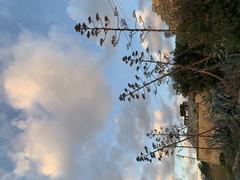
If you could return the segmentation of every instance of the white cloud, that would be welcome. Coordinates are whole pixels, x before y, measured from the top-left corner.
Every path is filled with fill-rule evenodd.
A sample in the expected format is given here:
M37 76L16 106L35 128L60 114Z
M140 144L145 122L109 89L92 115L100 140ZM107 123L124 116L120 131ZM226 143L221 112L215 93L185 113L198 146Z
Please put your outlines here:
M108 0L96 0L86 1L74 0L70 0L69 3L69 5L67 9L67 12L70 18L71 18L74 20L79 20L83 17L88 18L86 17L91 16L95 17L95 16L97 12L101 15L104 16L106 15L111 16L113 15L113 11Z
M82 143L95 136L105 122L110 106L111 93L101 72L92 65L94 61L91 56L78 45L78 50L71 44L75 40L70 36L66 36L62 33L57 32L53 29L47 38L34 35L28 32L22 33L18 42L10 50L14 60L12 64L4 73L4 87L10 102L15 108L19 108L26 112L27 118L17 123L17 127L22 130L16 141L17 145L11 155L12 159L16 162L15 174L19 175L23 175L30 169L35 167L39 173L53 178L59 177L66 174L76 162L74 158L76 148Z
M124 107L116 122L117 128L118 128L117 135L117 145L119 145L119 149L118 156L113 159L117 158L117 162L119 162L124 169L123 173L126 173L125 179L151 180L159 180L163 177L171 177L174 173L175 165L175 161L174 156L167 157L163 158L160 163L156 158L152 163L144 162L140 163L135 160L136 156L142 151L144 151L144 145L149 144L148 140L145 133L148 133L154 125L158 124L159 126L167 123L163 120L163 114L169 112L163 112L157 111L153 112L149 109L148 104L150 102L142 102L140 101ZM162 110L165 111L165 108Z
M58 122L54 122L47 120L37 120L29 119L26 121L22 121L18 123L18 127L24 132L20 135L19 135L17 140L19 151L15 152L11 154L11 158L16 162L16 167L14 171L17 176L23 176L27 171L31 170L31 162L37 167L37 171L41 174L51 177L59 177L64 171L65 165L63 164L67 163L66 158L68 157L67 150L64 146L71 145L64 142L64 135L61 135L61 133L64 133L64 128L62 128L56 123Z
M16 137L11 136L13 148L10 155L15 164L14 174L0 171L0 178L6 180L21 179L20 175L27 179L82 179L87 180L104 179L136 179L137 174L139 179L150 180L166 176L173 173L174 163L170 160L156 166L149 164L138 165L135 160L135 156L143 146L144 136L151 127L151 117L148 113L147 104L139 104L134 108L130 105L123 110L116 125L117 133L110 132L116 142L117 147L113 146L111 141L101 145L95 138L105 121L110 105L110 93L103 76L93 60L98 57L92 55L92 50L84 49L80 44L79 37L74 37L65 33L59 32L58 27L54 27L49 32L48 38L27 32L22 33L17 43L8 50L4 48L4 54L13 58L8 69L6 69L3 77L5 90L8 95L9 101L14 107L22 109L27 117L14 125L21 131ZM96 0L90 1L70 0L69 6L67 10L68 14L72 19L77 20L81 17L85 19L90 15L94 16L98 12L102 15L109 15L113 13L107 1ZM160 23L159 17L156 17L153 23ZM151 17L147 13L146 19ZM141 173L140 170L142 166L144 169ZM109 58L109 50L106 57ZM165 46L160 44L159 47Z
M142 44L143 47L145 48L149 47L152 52L155 53L161 50L162 53L167 53L171 52L174 48L175 44L175 38L166 38L163 33L156 32L158 33L151 32L153 33L148 34L145 40ZM157 14L153 12L151 8L147 6L144 6L144 8L136 12L137 15L142 17L146 26L150 26L154 29L168 29L168 27L166 23L162 21L160 16L157 16Z
M164 121L162 112L158 111L154 111L154 120L153 129L160 130L161 127L165 125L165 122Z

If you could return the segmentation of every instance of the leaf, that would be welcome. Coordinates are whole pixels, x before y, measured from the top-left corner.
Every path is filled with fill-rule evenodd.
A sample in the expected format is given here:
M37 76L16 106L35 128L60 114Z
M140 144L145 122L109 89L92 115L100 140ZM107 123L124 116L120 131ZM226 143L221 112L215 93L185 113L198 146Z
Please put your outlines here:
M120 22L122 27L125 28L127 28L127 23L125 19L123 18L121 18Z
M90 38L90 34L91 35L89 30L88 32L87 30L87 38Z
M85 31L83 29L80 31L81 35L83 35Z
M133 60L131 60L130 65L131 67L133 64Z
M127 56L124 56L122 59L122 61L126 61L128 59Z
M76 32L80 32L81 28L81 24L80 23L75 26L75 30Z
M139 87L138 83L135 83L134 86L138 88Z
M152 55L150 55L150 60L153 61L154 59Z
M139 80L141 78L139 76L135 75L136 80Z
M117 45L116 36L114 34L112 37L112 41L111 42L114 47Z
M120 102L121 101L123 101L123 98L121 94L119 97Z
M85 23L82 23L82 27L85 31L87 28L87 27Z
M89 25L91 22L92 24L92 19L90 15L88 18Z
M144 147L147 155L149 152L149 148L145 146Z
M99 21L100 19L99 15L100 14L96 13L96 20Z
M138 162L142 160L139 158L141 157L137 156L136 161L138 161Z
M136 11L134 10L132 15L133 15L134 18L136 18Z
M142 20L142 16L139 16L139 23L144 23L143 18Z
M156 95L157 94L157 90L154 90L154 94Z
M94 29L92 29L91 34L92 36L96 35L94 33Z
M117 7L115 7L114 12L114 16L118 16L118 12Z
M147 91L150 92L150 87L147 87Z
M136 99L139 99L139 95L137 93L136 95Z
M131 42L127 43L127 49L128 51L131 46L131 43L129 43Z
M144 32L141 32L140 35L140 39L142 43L143 41Z
M162 156L159 156L158 159L160 162L162 158Z
M109 22L109 20L108 16L105 16L104 18L105 22Z
M104 39L101 38L100 41L100 45L102 46L103 45Z
M97 36L99 34L98 29L95 29L94 34L95 32L95 36Z
M129 93L132 98L134 99L135 98L133 93L131 92Z
M145 95L143 94L141 94L143 99L145 99Z
M151 158L155 158L156 157L154 152L150 152L150 154Z
M108 26L110 22L107 16L104 17L105 23L105 27L109 27Z
M149 53L149 47L147 47L146 50L147 53Z

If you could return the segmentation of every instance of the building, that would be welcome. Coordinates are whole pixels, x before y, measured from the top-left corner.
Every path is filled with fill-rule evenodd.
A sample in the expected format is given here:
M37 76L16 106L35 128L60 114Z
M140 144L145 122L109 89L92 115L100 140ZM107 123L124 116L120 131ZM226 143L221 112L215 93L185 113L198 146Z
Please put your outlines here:
M193 93L190 93L188 97L188 104L187 108L188 116L184 120L185 125L189 127L188 128L187 134L196 134L194 135L200 134L209 130L213 127L213 123L210 118L209 112L209 105L204 102L204 97L206 97L206 93L197 94ZM197 158L197 160L206 162L210 164L220 165L219 158L219 156L220 152L216 149L199 149L202 148L210 148L209 144L214 131L210 131L208 132L203 134L203 136L198 136L194 137L189 140L193 147L199 147L201 148L196 148Z
M158 14L160 17L161 15L161 19L166 22L169 26L169 29L174 30L178 29L177 28L177 20L176 16L177 6L177 0L152 0L152 10Z
M196 111L197 115L197 130L198 134L200 134L207 131L211 129L214 125L209 114L209 105L205 102L204 101L204 97L206 97L206 94L204 93L200 94L196 94L195 99L196 107L197 107ZM219 157L219 150L214 149L197 149L197 158L198 160L207 162L211 164L220 164ZM210 148L209 143L210 137L200 137L200 135L197 139L197 146L202 147L208 147ZM213 135L213 131L211 131L204 134L206 136L211 136Z

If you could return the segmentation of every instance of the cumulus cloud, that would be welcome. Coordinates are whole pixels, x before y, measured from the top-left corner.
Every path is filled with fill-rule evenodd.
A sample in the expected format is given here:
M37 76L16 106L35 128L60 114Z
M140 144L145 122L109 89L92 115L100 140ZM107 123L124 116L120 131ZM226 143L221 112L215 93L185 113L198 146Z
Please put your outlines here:
M138 0L138 5L140 9L142 9L148 5L148 4L152 4L148 1L146 0Z
M113 15L113 11L111 8L111 1L105 0L84 1L74 0L70 0L69 3L67 10L68 15L74 20L80 20L80 18L85 17L85 18L89 16L95 16L95 15L97 12L103 16L108 15L108 16L112 16Z
M103 143L99 143L99 141L92 141L85 144L83 148L80 149L79 154L81 154L80 161L85 163L79 165L79 173L81 178L86 179L105 179L128 180L156 180L161 179L166 180L162 177L171 177L174 173L174 165L175 167L174 157L166 158L161 162L156 161L152 164L146 163L140 163L135 160L136 156L142 151L146 140L145 134L150 131L154 122L153 120L154 114L148 106L148 102L137 102L130 104L124 104L120 113L115 121L113 129L115 131L116 128L116 134L114 133L115 137L112 142ZM94 174L91 168L94 163Z
M174 50L175 39L174 37L168 38L167 39L164 35L164 33L155 33L153 32L148 35L145 40L142 44L143 47L145 48L149 47L152 52L155 53L161 50L162 53L168 53ZM168 29L168 28L167 24L163 21L162 21L160 16L153 12L151 8L145 6L143 9L137 11L136 13L142 17L145 23L145 24L150 26L154 29Z
M132 151L136 151L135 153L141 149L144 141L144 137L146 133L150 130L151 126L152 123L150 110L148 108L148 103L146 102L139 102L131 105L130 104L126 104L123 108L116 121L117 129L117 137L118 145Z
M135 161L135 158L130 159L126 156L122 156L121 153L125 153L127 152L134 157L142 151L145 144L147 140L146 135L148 132L154 128L156 124L161 125L167 124L164 120L162 115L164 112L157 111L153 112L149 107L149 102L139 102L125 107L119 116L119 118L116 123L118 129L117 140L117 144L121 147L119 153L119 158L122 165L127 173L126 179L134 177L133 179L144 180L155 180L168 178L174 174L175 165L175 161L173 156L171 157L165 158L159 163L157 160L150 164L145 162L141 163ZM128 167L132 171L127 171Z
M20 110L24 115L18 117L18 122L8 124L7 119L0 116L0 122L6 123L0 130L0 134L11 140L12 147L9 154L9 147L0 151L4 153L8 152L9 157L14 163L13 174L0 169L0 176L2 180L27 179L56 179L60 180L75 179L93 180L97 179L131 180L135 179L158 180L167 177L171 178L174 173L175 162L171 158L159 164L138 164L135 160L135 156L143 149L146 133L154 126L153 116L162 125L164 118L164 110L153 113L149 106L148 102L142 103L123 105L122 110L118 116L113 129L107 130L106 142L98 137L99 133L106 133L101 131L107 115L110 110L111 100L109 88L98 65L94 60L99 58L98 53L95 57L92 51L81 46L78 38L60 31L58 27L53 27L46 37L24 31L17 40L12 41L11 37L7 48L0 48L0 53L5 55L1 59L1 70L5 69L0 81L0 90L6 92L0 93L1 101L7 95L7 101L16 109ZM64 18L65 7L62 3L58 13L54 16L55 1L50 7L47 0L43 7L49 7L52 13L50 19L44 15L50 13L39 12L38 4L27 6L23 3L16 3L10 11L11 15L4 12L0 14L4 19L15 16L22 20L27 15L27 20L18 22L18 27L28 27L42 31L42 27L48 31L48 24L57 23ZM82 17L86 19L89 15L94 15L98 12L103 15L114 14L107 0L84 1L70 0L67 13L74 20L78 20ZM152 20L149 10L143 10L142 16L157 27L163 24L157 15ZM162 41L163 35L151 37L153 44L167 50L171 45ZM13 9L20 5L24 7L32 7L17 12ZM17 133L12 133L13 124L18 131ZM36 12L33 17L29 15L29 10ZM7 27L12 27L16 22L12 21ZM109 60L109 51L103 57ZM159 37L159 41L153 39ZM7 43L1 38L2 42Z
M75 48L67 48L74 40L64 35L50 32L48 38L36 36L28 32L25 32L20 35L19 42L10 49L13 57L14 61L4 73L4 87L10 102L15 108L19 108L26 112L27 117L16 124L17 127L23 131L16 140L17 145L11 157L16 163L15 174L20 175L24 175L30 168L35 167L39 173L53 178L58 177L67 172L74 163L74 151L80 143L84 142L89 138L94 137L104 123L107 115L109 111L111 94L103 76L100 71L93 66L93 59L86 53L82 50L77 52ZM59 41L60 38L64 40Z

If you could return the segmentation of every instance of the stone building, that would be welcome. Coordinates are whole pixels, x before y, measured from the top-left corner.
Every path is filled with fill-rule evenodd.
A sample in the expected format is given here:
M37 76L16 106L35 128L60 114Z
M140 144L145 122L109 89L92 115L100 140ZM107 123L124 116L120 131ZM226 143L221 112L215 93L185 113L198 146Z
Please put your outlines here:
M158 14L160 17L161 15L161 19L166 22L169 26L169 29L174 30L178 29L177 28L177 20L176 16L177 4L177 0L152 0L152 10Z

